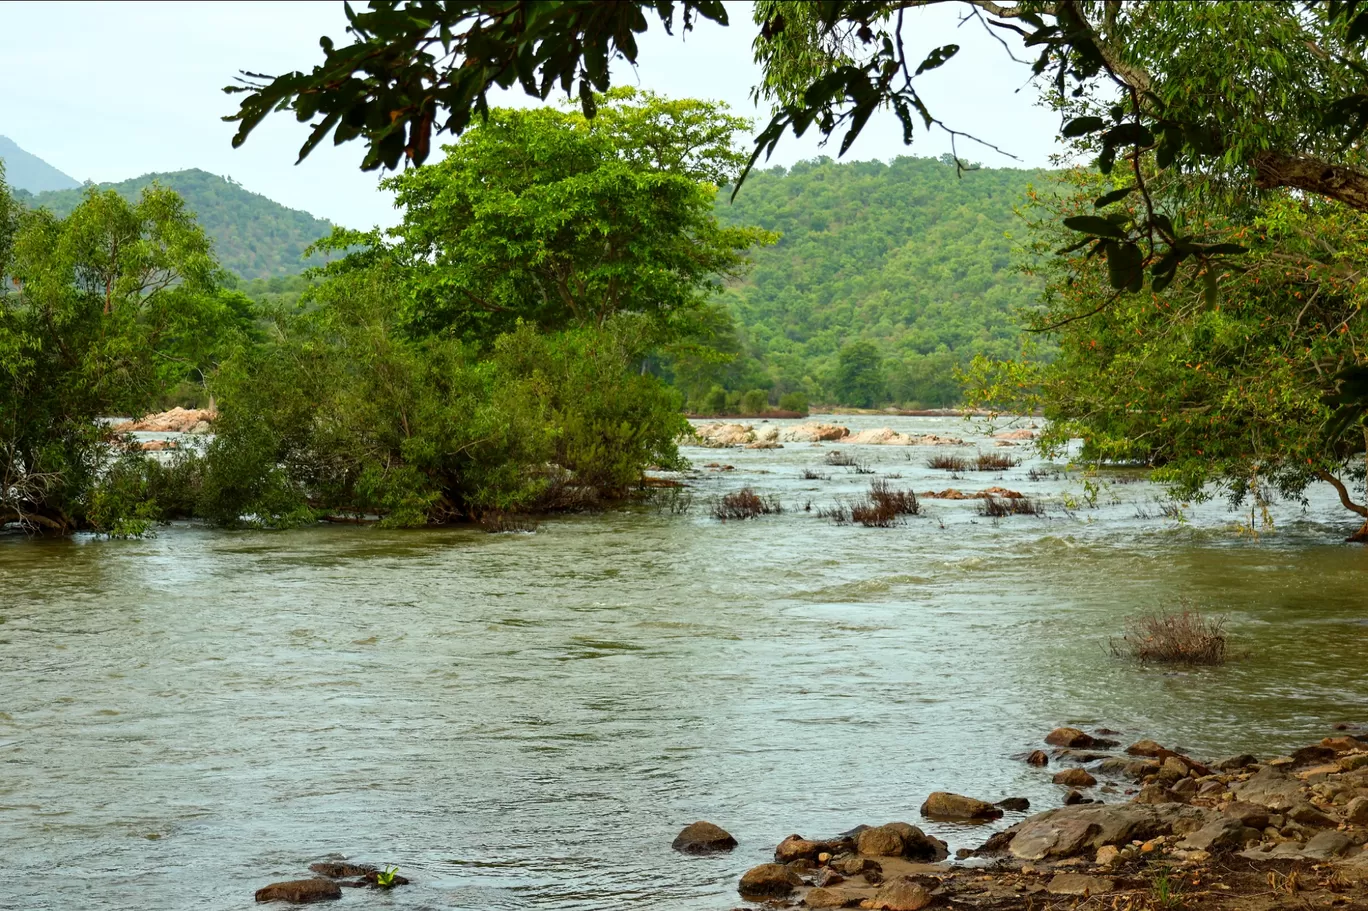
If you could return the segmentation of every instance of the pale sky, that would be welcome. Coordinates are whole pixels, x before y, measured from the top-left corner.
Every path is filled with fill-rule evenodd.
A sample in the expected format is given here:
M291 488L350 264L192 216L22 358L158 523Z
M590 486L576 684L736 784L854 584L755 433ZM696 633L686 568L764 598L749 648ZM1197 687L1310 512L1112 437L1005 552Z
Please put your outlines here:
M118 181L150 172L196 168L231 177L248 189L295 208L356 228L397 222L390 198L376 188L377 175L359 171L363 148L357 141L335 148L327 141L296 167L293 162L308 130L287 113L270 116L240 150L230 148L235 125L218 119L236 110L236 100L220 91L242 69L271 73L310 68L321 59L320 34L346 43L342 2L0 3L0 133L78 180ZM960 155L995 166L1044 166L1056 148L1057 117L1036 105L1026 66L1013 62L976 22L958 28L953 4L915 14L912 34L922 52L946 43L962 44L960 55L919 82L933 111L955 128L976 134L1021 158L1020 164L961 141ZM721 99L742 115L765 119L748 97L759 76L750 47L756 31L748 3L728 3L731 27L704 25L681 40L654 26L641 41L641 64L636 72L619 63L614 84L634 84L669 96ZM892 114L876 115L847 154L846 160L888 159L903 154L936 156L950 149L945 135L921 131L907 148ZM783 139L771 163L787 165L821 153L836 156L837 144L821 150L811 136ZM499 103L531 104L519 91Z

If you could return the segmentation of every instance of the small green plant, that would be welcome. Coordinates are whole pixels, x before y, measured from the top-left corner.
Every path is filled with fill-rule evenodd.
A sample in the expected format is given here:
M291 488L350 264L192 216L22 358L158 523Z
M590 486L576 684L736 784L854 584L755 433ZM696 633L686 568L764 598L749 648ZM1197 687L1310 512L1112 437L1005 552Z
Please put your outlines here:
M1151 879L1151 906L1160 911L1174 911L1184 906L1181 878L1174 877L1171 870L1167 867L1161 866L1154 870Z
M390 888L394 886L398 871L397 867L388 867L382 871L376 872L376 885L382 888Z

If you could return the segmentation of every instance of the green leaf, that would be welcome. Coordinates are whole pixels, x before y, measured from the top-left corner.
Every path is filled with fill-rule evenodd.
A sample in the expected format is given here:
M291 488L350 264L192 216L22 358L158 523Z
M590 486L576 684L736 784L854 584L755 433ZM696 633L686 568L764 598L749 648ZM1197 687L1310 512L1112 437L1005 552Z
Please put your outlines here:
M938 68L953 57L959 50L961 46L954 44L947 44L931 51L918 67L914 75L919 75L924 72Z
M1101 117L1093 116L1085 116L1076 118L1065 125L1061 131L1063 138L1075 138L1099 131L1105 127L1106 123Z
M1115 224L1107 219L1097 216L1080 215L1063 219L1063 224L1071 230L1084 232L1092 235L1120 239L1127 238L1127 233Z
M1099 209L1107 206L1124 198L1137 188L1133 186L1112 191L1098 198L1094 202L1094 207Z

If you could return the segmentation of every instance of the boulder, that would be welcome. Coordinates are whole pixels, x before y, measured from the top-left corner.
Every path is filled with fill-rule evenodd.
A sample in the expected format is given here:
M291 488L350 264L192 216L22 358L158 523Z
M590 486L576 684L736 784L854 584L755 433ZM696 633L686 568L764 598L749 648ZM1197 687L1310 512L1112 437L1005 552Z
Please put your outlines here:
M1062 727L1056 729L1046 736L1045 742L1052 745L1071 748L1086 748L1093 747L1096 739L1076 728Z
M1267 807L1243 801L1233 801L1221 811L1223 815L1238 821L1243 825L1259 830L1268 827L1270 820L1270 813Z
M861 902L860 908L876 911L919 911L934 902L931 893L918 883L908 878L901 878L884 883L872 898Z
M809 422L780 429L778 440L782 442L824 442L841 440L849 435L849 429L839 425L825 424L817 422Z
M1239 819L1226 816L1213 820L1194 832L1190 833L1179 846L1186 850L1200 850L1215 853L1242 849L1246 844L1260 841L1260 831L1247 826Z
M947 820L988 820L1000 818L1003 814L1002 810L984 801L947 792L933 792L926 800L920 808L921 815L929 818Z
M755 867L747 871L740 879L738 890L742 896L748 899L752 897L762 898L787 896L795 889L802 885L802 881L796 872L784 864L766 863Z
M177 407L165 412L147 415L137 420L120 423L109 428L115 433L138 432L172 432L176 433L199 432L207 432L208 426L217 416L216 412L206 409L187 409ZM205 431L195 430L201 424L205 425Z
M1138 781L1144 777L1159 771L1159 763L1151 759L1128 759L1120 757L1112 757L1101 761L1097 767L1097 771L1109 775L1121 775Z
M1239 771L1258 764L1258 758L1247 753L1222 759L1214 763L1214 768L1221 771Z
M696 855L705 855L729 851L736 847L737 842L729 833L712 823L705 821L697 821L685 827L672 842L672 848L682 853Z
M1158 757L1168 752L1167 750L1155 741L1148 739L1143 739L1126 748L1125 752L1130 755L1151 758Z
M1014 430L1001 432L993 434L994 440L1017 441L1034 440L1036 435L1034 431L1023 428Z
M776 847L774 856L777 863L789 863L801 859L817 861L822 853L833 855L851 850L853 846L852 840L809 840L795 834L788 837Z
M1054 894L1084 896L1101 894L1112 891L1114 887L1114 881L1106 878L1076 873L1059 873L1052 877L1046 887L1047 892Z
M1176 804L1153 805L1129 804L1091 804L1060 808L1036 815L1008 829L990 842L993 847L1006 846L1012 855L1024 860L1039 860L1080 856L1093 853L1104 845L1123 845L1135 839L1144 840L1181 830L1184 834L1199 827L1209 819L1206 811Z
M1025 760L1030 765L1042 767L1048 764L1049 760L1048 756L1043 750L1035 750L1028 755Z
M755 441L755 433L752 425L748 424L721 422L714 422L699 425L694 428L694 433L703 446L718 448L744 445Z
M1064 769L1053 776L1053 783L1074 787L1092 787L1097 783L1095 778L1085 770L1081 768Z
M1354 846L1353 842L1341 832L1334 830L1327 830L1318 833L1307 842L1304 851L1308 857L1325 860L1345 854Z
M331 879L315 878L274 883L257 890L255 894L255 902L281 901L298 904L341 899L341 887Z
M805 906L813 908L839 908L844 906L849 899L846 894L824 887L818 887L809 891L803 900Z
M865 829L858 836L857 846L858 854L877 857L897 857L903 854L905 846L901 833L889 826L878 826Z
M1299 748L1290 754L1294 767L1298 768L1302 767L1322 764L1334 761L1338 753L1334 748L1317 745Z
M1368 826L1368 797L1359 796L1350 800L1344 809L1344 816L1346 821L1353 825L1360 826Z
M1028 799L1021 797L1010 797L999 801L995 805L1005 811L1014 812L1022 812L1030 809L1030 803Z
M1300 783L1275 767L1268 766L1261 769L1248 779L1242 782L1232 783L1230 788L1236 799L1264 806L1277 811L1285 811L1305 801Z

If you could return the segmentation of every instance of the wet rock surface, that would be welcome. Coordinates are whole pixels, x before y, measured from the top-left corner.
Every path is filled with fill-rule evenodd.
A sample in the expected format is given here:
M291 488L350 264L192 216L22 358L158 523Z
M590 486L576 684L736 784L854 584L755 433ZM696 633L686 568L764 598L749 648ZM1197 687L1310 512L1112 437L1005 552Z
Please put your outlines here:
M339 899L342 893L339 885L330 879L316 878L274 883L260 889L255 894L255 902L268 902L279 901L294 904L304 904Z
M737 844L736 840L722 828L712 823L704 821L697 821L685 827L673 841L672 848L676 851L687 854L702 855L726 852L735 848Z
M1368 896L1350 891L1368 884L1368 741L1343 735L1268 761L1246 756L1206 763L1145 739L1059 774L1082 785L1085 774L1105 803L1070 792L1086 802L1046 809L992 834L975 848L953 845L956 858L975 858L966 866L947 861L953 847L904 822L857 827L831 840L789 837L775 850L776 861L750 871L751 896L809 908L920 909L928 907L972 907L997 911L1029 907L1081 907L1078 902L1103 901L1102 907L1152 909L1158 876L1183 895L1187 906L1233 911L1265 911L1276 907L1368 909ZM958 822L982 822L977 813L1021 806L1010 799L992 804L947 791L928 795L922 812ZM1048 735L1059 751L1108 750L1117 744L1075 728L1063 728ZM980 828L961 826L967 836Z

